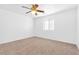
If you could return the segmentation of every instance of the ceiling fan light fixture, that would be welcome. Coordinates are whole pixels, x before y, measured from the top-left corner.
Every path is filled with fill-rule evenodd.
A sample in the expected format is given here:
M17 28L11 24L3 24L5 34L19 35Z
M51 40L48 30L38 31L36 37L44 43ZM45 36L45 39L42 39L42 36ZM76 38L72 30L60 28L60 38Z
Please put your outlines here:
M32 13L33 14L37 13L37 11L35 10L33 10Z

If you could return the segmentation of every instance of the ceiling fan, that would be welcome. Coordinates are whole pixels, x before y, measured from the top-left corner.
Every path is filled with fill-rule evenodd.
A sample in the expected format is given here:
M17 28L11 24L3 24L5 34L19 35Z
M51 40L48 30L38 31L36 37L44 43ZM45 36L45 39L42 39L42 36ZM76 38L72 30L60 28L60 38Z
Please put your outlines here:
M32 7L31 8L24 6L21 7L24 8L29 9L29 11L25 13L27 14L31 12L36 15L39 15L36 13L40 12L41 13L45 13L43 12L45 11L41 10L38 9L39 5L37 4L32 4Z

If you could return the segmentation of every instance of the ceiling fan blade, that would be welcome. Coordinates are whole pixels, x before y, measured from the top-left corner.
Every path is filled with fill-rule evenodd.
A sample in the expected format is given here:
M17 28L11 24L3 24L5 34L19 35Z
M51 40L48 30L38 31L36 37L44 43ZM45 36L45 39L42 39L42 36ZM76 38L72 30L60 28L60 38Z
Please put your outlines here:
M32 9L25 6L22 6L22 8L26 8L31 10Z
M37 9L39 5L37 4L32 4L32 5L31 9L34 10L36 10Z
M37 4L35 4L36 9L38 7L40 6Z
M41 10L37 10L37 12L41 12L43 13L45 12Z
M27 14L31 12L32 11L28 11L28 12L25 13Z

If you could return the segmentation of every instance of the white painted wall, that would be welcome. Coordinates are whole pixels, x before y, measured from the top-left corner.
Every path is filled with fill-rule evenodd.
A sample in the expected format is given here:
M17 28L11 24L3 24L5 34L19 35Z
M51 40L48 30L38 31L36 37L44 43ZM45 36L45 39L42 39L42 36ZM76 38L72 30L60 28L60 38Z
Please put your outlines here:
M8 11L4 10L0 10L0 43L4 43L17 40L20 39L29 37L33 36L37 36L51 39L60 41L67 42L75 44L76 38L76 9L74 8L71 9L63 11L53 14L42 17L32 19L31 17L27 15L28 16L21 15L17 13L15 13ZM55 21L55 27L54 25L55 29L54 31L43 31L43 23L45 20L49 20L52 19ZM78 34L79 36L79 33Z
M27 15L28 16L18 14L16 13L11 12L4 10L0 10L0 43L4 43L17 40L18 39L20 39L30 37L31 37L33 33L32 29L33 31L33 21L31 17Z
M77 7L77 45L79 49L79 4Z
M59 41L71 43L75 44L76 40L76 8L72 8L72 9L62 11L54 14L42 17L36 18L35 17L35 22L34 26L35 24L35 30L34 28L35 32L35 35L41 37L47 38ZM43 22L47 20L50 20L51 19L55 21L55 30L53 31L43 31Z

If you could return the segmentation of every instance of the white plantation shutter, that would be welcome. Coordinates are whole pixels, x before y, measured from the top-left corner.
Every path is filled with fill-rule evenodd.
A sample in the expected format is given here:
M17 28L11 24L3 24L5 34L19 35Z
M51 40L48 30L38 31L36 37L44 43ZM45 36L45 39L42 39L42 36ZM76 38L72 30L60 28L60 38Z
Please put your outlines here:
M54 20L46 20L45 22L44 20L43 26L43 30L55 31L54 30Z
M49 23L49 28L50 30L54 30L54 20L50 20Z
M48 20L44 22L44 28L43 26L44 30L49 30L49 24Z

